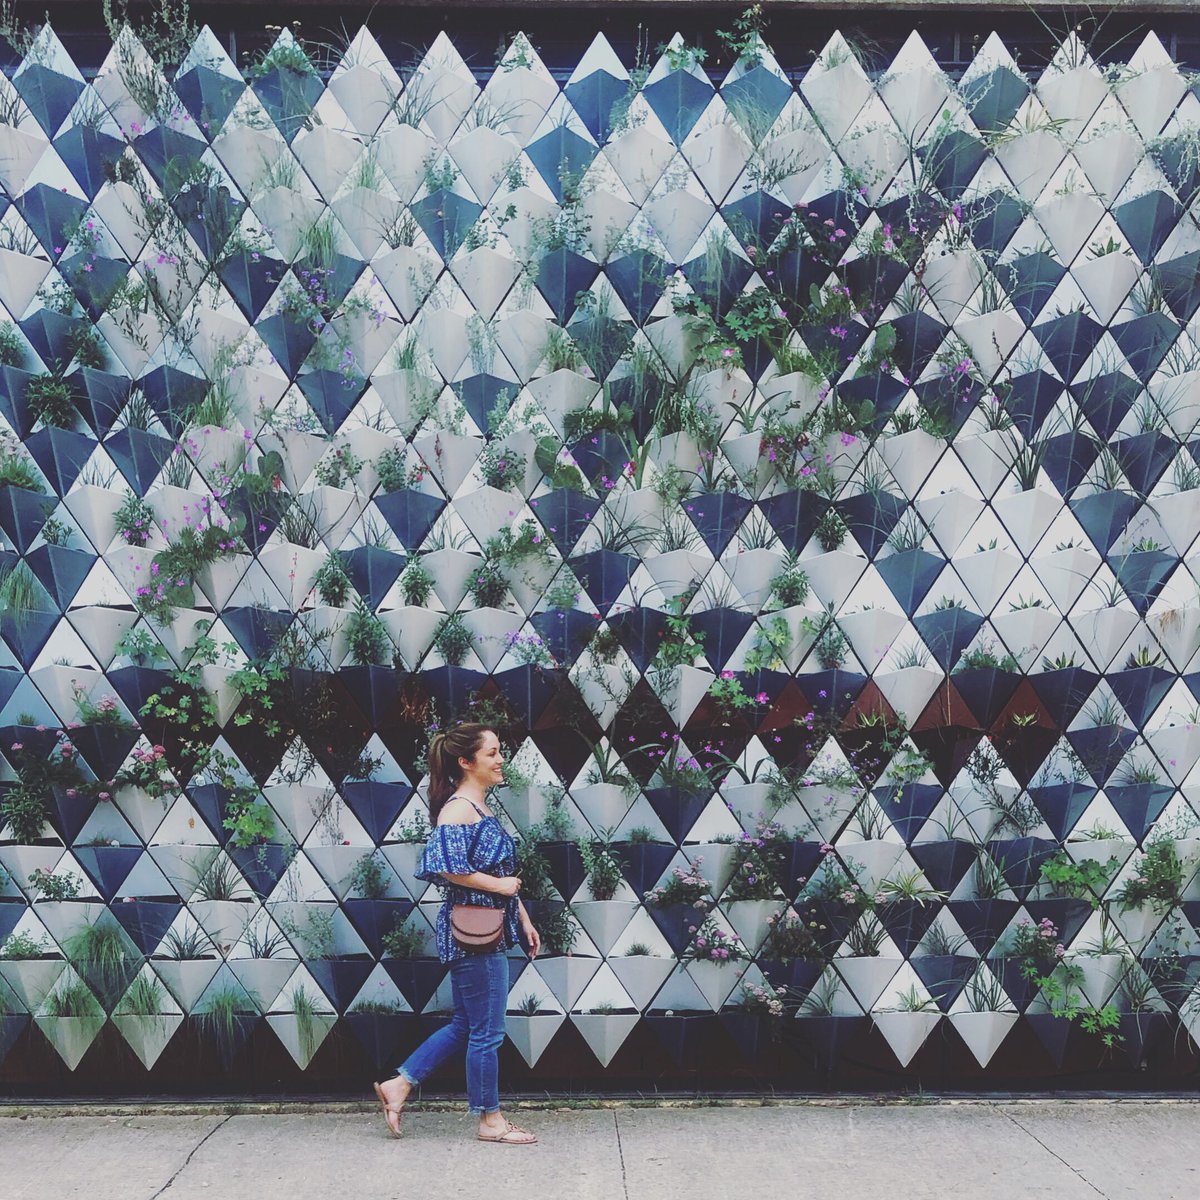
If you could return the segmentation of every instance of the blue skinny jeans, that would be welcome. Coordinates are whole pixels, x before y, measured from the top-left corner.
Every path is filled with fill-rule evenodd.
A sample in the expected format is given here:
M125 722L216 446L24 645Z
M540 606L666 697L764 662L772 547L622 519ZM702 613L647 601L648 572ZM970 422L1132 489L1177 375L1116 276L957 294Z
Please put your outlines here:
M509 980L508 957L502 952L470 955L452 961L450 966L454 1011L452 1022L436 1031L413 1051L397 1073L416 1087L450 1056L466 1051L466 1077L470 1112L481 1114L499 1112L498 1069L498 1050L505 1037L505 1019Z

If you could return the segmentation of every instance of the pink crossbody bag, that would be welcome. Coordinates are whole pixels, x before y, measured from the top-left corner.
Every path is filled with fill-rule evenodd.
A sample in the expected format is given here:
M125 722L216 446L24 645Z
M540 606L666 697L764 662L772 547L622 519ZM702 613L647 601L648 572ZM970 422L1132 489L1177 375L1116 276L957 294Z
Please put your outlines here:
M505 908L470 904L454 904L451 909L451 932L455 944L468 955L492 952L499 948L503 937ZM473 856L481 831L477 828L472 841L470 851ZM477 824L482 825L482 819Z

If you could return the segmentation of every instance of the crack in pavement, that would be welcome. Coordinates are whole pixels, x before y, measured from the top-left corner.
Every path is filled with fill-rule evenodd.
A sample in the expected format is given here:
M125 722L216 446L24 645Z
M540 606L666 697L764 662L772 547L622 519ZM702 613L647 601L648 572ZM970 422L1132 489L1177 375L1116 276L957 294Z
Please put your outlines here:
M172 1187L174 1183L190 1163L195 1155L211 1137L231 1119L233 1114L229 1114L223 1117L212 1129L208 1131L190 1151L183 1162L162 1187L157 1190L150 1198L150 1200L157 1200Z
M615 1129L621 1173L621 1177L624 1200L629 1200L629 1196L623 1148L619 1126L619 1117L618 1110L613 1109L614 1129Z
M1056 1152L1034 1133L1023 1125L1007 1108L1000 1106L993 1106L997 1109L1020 1130L1033 1140L1049 1154L1063 1165L1104 1200L1112 1200L1109 1196L1097 1186L1078 1169Z

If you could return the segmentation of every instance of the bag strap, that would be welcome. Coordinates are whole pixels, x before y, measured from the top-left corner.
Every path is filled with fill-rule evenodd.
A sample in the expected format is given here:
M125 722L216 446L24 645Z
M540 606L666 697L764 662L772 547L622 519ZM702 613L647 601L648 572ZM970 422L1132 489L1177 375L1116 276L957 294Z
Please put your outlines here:
M454 799L462 799L466 800L476 812L482 821L487 819L489 815L482 812L482 811L475 802L466 797L456 793L447 798L447 802Z

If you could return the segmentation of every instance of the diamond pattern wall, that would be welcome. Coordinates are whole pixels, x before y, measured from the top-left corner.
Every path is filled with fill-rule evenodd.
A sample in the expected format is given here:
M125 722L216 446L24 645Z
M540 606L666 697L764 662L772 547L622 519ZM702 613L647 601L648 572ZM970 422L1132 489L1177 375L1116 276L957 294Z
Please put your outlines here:
M884 73L868 72L840 34L800 73L753 38L724 79L705 74L681 37L631 70L600 35L563 83L519 34L482 80L443 33L414 67L391 62L367 29L319 71L289 31L243 71L208 30L168 69L128 30L86 80L48 26L0 88L0 557L0 1074L52 1088L120 1066L121 1086L178 1081L196 1054L228 1077L350 1081L394 1061L445 1014L450 994L431 947L437 895L414 878L425 827L423 750L434 727L468 715L496 723L512 756L498 804L521 840L524 891L549 953L513 959L509 1035L529 1079L734 1078L750 1070L808 1082L835 1068L968 1079L1188 1065L1197 1028L1200 898L1197 561L1200 393L1200 90L1149 33L1122 63L1101 67L1074 34L1034 77L992 36L955 80L913 34Z

